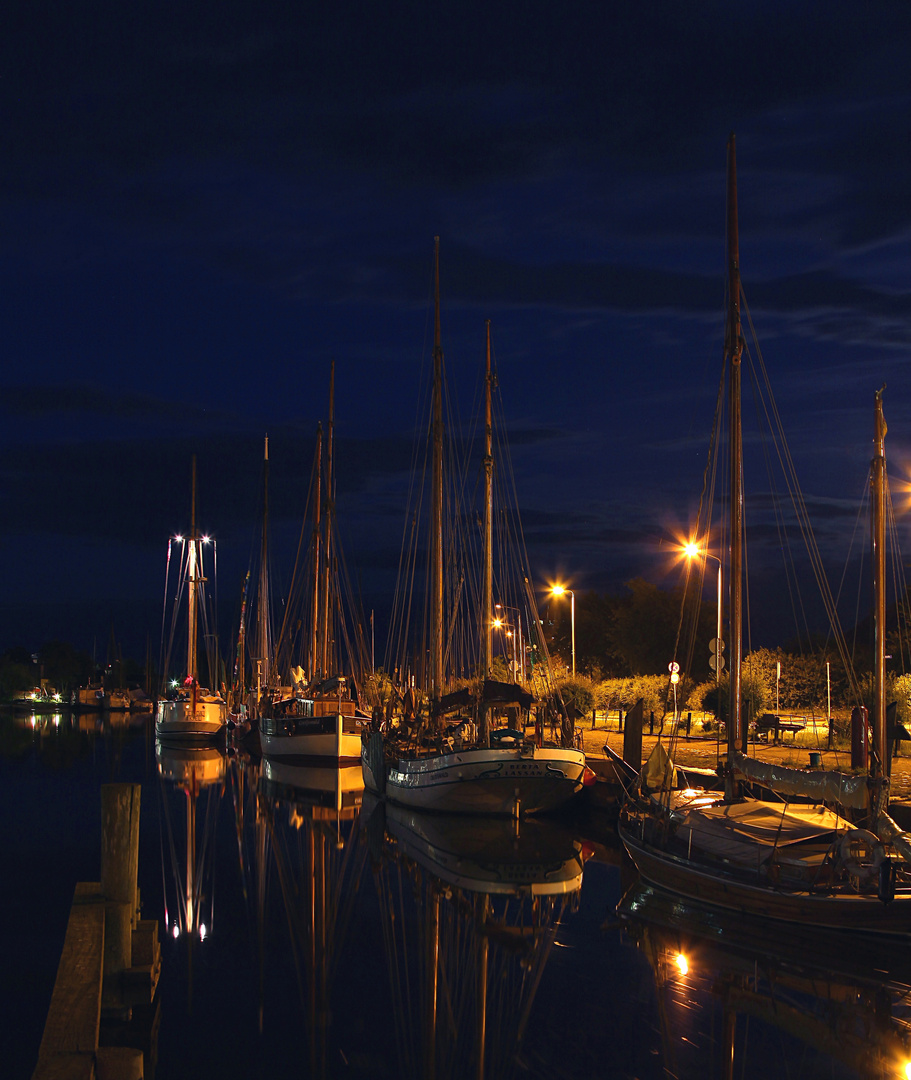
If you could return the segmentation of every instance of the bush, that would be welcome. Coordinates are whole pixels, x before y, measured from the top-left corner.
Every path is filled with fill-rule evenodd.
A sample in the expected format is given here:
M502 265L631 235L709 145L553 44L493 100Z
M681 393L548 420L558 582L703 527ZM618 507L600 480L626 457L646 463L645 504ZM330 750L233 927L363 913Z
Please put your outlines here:
M575 678L562 679L558 684L558 689L564 703L568 708L571 704L583 716L591 712L595 706L595 690L592 681L586 677L577 674Z
M758 718L766 708L767 691L763 682L759 677L743 672L741 678L741 697L745 714L743 718L745 722ZM722 722L726 723L729 711L730 687L729 675L724 674L717 685L713 682L701 685L708 687L703 694L702 703L702 711L711 712L720 717Z

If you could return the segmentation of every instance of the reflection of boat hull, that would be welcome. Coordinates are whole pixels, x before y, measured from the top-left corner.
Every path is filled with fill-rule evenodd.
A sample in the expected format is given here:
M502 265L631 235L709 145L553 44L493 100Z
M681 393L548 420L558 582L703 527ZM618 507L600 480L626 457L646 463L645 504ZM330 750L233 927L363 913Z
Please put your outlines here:
M756 957L797 967L813 966L824 969L825 976L881 983L886 977L911 985L911 958L891 940L846 935L840 930L810 927L801 921L790 924L770 924L768 920L709 904L696 902L639 880L623 895L616 912L623 919L655 926L674 933L681 951L697 942L700 954L705 956L710 948L723 950L728 959L735 954L745 957L745 970L751 971Z
M405 853L442 880L458 888L494 895L559 895L576 892L581 888L583 869L581 847L570 834L547 822L529 821L517 826L501 819L485 820L469 819L462 816L426 815L400 807L388 806L386 814L387 826Z
M310 805L334 808L339 811L361 806L364 787L361 770L358 764L340 767L328 762L321 765L302 763L299 759L287 758L275 761L264 757L261 778L262 789L267 796Z
M911 931L911 894L899 894L889 903L883 903L875 893L840 893L828 895L820 891L775 889L764 883L751 884L743 874L721 870L717 867L705 868L685 856L652 846L637 834L631 817L623 815L617 829L623 843L643 878L660 889L700 902L739 912L747 912L758 918L800 923L807 926L862 932L866 934L908 936Z
M336 713L328 716L261 718L260 723L260 742L264 756L273 757L293 756L300 759L325 760L354 764L360 761L361 753L360 719Z
M187 787L192 783L197 788L222 779L225 772L225 755L219 748L208 746L173 746L156 741L156 757L161 775L165 779L181 787Z
M365 786L375 793L384 794L390 802L418 810L430 810L445 813L513 816L546 812L562 806L581 790L585 765L582 751L546 747L523 748L477 748L399 760L382 778L377 776L373 755L366 751L362 758Z
M182 699L159 702L156 724L156 734L163 739L197 742L213 741L223 733L226 722L226 707L224 702L219 699L207 700L197 699L195 709L191 699Z

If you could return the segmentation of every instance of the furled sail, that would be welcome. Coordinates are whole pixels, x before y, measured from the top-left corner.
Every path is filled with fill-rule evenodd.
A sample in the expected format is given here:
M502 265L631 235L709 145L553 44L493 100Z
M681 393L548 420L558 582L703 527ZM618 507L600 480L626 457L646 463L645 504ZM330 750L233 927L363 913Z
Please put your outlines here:
M858 775L833 771L790 768L779 764L761 761L738 752L733 757L732 763L736 772L748 780L758 783L779 794L803 796L819 802L838 803L845 808L866 809L869 805L868 778L866 774Z

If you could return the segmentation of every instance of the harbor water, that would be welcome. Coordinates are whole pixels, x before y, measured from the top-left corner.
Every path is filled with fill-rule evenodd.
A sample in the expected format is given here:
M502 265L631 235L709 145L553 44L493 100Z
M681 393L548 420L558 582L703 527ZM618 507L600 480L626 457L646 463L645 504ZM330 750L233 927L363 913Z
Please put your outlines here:
M525 823L426 818L369 801L360 788L358 772L265 762L253 754L156 746L151 718L118 714L34 716L0 713L0 796L6 828L2 904L5 970L2 993L4 1077L29 1077L34 1069L76 883L98 879L100 859L100 788L111 781L141 784L139 884L143 917L158 921L163 964L155 1002L147 1013L146 1077L462 1077L633 1078L798 1075L809 1077L905 1076L909 967L896 950L841 947L778 927L750 928L649 893L621 852L608 814L583 807L564 819Z

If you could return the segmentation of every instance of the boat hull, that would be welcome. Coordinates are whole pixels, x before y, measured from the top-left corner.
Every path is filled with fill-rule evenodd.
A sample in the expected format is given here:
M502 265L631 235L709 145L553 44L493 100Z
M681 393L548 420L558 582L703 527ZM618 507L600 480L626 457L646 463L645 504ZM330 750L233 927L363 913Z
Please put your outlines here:
M310 718L270 721L264 718L260 722L260 742L263 755L267 757L292 757L306 761L333 761L343 764L357 764L361 757L361 736L358 722L351 718L338 714L332 716L318 716Z
M874 894L848 893L827 894L774 888L767 885L753 885L732 875L724 875L647 843L630 828L629 820L622 818L617 827L623 845L644 880L660 889L698 902L757 917L817 927L907 938L911 935L911 894L900 893L887 905Z
M429 810L443 813L517 816L544 813L562 807L582 789L585 755L578 750L536 747L531 750L519 748L477 748L399 760L382 778L378 776L376 758L365 749L362 760L365 787L372 792L384 795L391 803L418 810Z
M222 701L197 701L194 708L192 701L179 699L174 701L163 701L159 703L156 719L156 733L159 738L164 740L201 743L210 742L219 738L224 733L226 722L226 704Z

